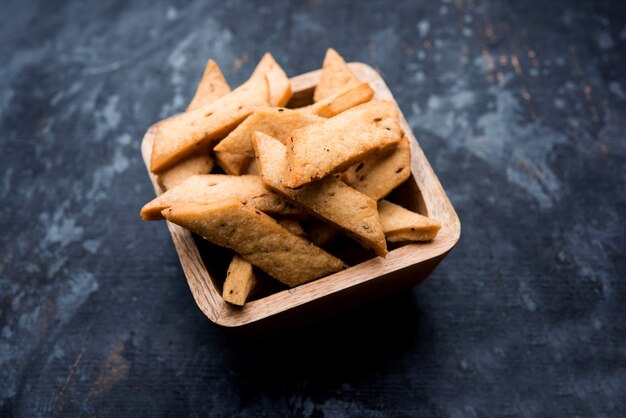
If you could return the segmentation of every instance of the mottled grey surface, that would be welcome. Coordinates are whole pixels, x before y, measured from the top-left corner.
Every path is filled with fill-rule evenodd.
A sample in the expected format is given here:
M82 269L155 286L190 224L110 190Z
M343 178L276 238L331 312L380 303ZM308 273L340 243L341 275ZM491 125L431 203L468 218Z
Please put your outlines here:
M0 415L22 417L55 416L435 416L623 416L626 406L626 137L626 6L624 2L511 1L267 2L258 7L239 1L213 1L168 5L151 2L56 2L4 1L0 15L0 231ZM262 52L270 50L290 75L318 68L327 46L335 47L350 60L367 62L379 69L397 98L463 221L463 236L458 246L422 287L300 333L263 343L233 340L210 325L193 302L164 223L141 223L137 210L153 195L139 152L141 136L152 122L185 108L208 57L216 58L233 86L245 80Z

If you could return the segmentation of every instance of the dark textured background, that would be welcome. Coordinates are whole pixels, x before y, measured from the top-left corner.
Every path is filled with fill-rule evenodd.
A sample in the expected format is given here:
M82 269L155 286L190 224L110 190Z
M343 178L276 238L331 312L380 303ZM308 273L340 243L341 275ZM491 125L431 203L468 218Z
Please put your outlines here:
M2 3L0 17L0 296L0 416L275 416L623 416L626 410L626 220L626 2L478 1L263 2L263 7L238 1L179 2L169 6L152 2L8 1ZM335 46L349 60L366 62L381 70L463 221L463 237L456 248L423 286L298 334L262 343L234 340L216 330L193 303L165 224L141 222L137 210L153 195L138 148L148 125L186 107L208 57L216 58L233 86L245 80L263 51L270 50L291 76L320 67L326 47Z

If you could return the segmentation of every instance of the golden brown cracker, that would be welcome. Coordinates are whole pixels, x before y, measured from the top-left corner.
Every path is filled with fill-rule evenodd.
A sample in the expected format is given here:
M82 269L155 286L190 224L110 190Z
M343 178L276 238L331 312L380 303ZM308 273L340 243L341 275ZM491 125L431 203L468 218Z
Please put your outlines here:
M264 77L256 77L249 80L241 86L222 98L192 111L177 115L162 122L158 125L153 147L151 165L151 171L158 174L187 156L196 152L210 148L213 143L223 137L231 131L257 108L268 104L268 86Z
M239 306L243 306L254 289L256 285L257 281L253 266L247 261L240 256L236 254L229 265L223 288L222 296L225 301Z
M203 204L234 196L245 202L249 202L259 209L272 214L291 216L302 216L301 212L279 196L267 190L263 185L259 176L246 175L242 176L236 176L215 174L192 176L176 187L167 191L146 204L141 211L142 218L146 220L162 220L161 211L172 206L194 203Z
M257 131L254 141L261 176L265 185L305 211L339 228L363 245L383 257L387 254L385 239L378 217L376 202L367 196L353 189L335 177L329 177L321 181L309 184L297 190L282 187L281 181L286 173L286 150L284 145L277 140Z
M261 106L285 104L291 96L291 85L282 68L278 65L270 54L266 54L258 65L249 80L236 89L220 99L191 111L167 119L158 125L152 152L151 171L157 174L189 155L209 147L231 131L257 108Z
M270 105L280 107L285 106L291 98L292 94L291 85L290 81L281 67L276 64L266 73L266 78L269 88L269 101Z
M157 176L157 180L164 190L171 189L192 175L203 174L209 174L214 166L214 160L206 150L202 150L191 155L183 159L173 166L165 170ZM230 92L230 88L219 68L215 61L210 59L205 68L203 76L197 88L195 95L188 106L186 111L190 111L208 104L224 96Z
M368 83L360 83L348 86L343 90L309 106L298 108L297 111L305 113L311 113L321 117L328 118L335 116L351 108L369 101L373 98L374 92Z
M396 147L387 152L383 152L366 157L364 160L352 166L342 173L341 178L345 183L375 200L379 200L383 198L410 177L410 146L408 138L403 137Z
M163 215L166 219L198 234L215 244L232 249L249 262L288 286L295 286L339 271L347 267L343 262L305 239L293 234L281 226L273 219L259 210L243 204L236 198L231 198L205 205L192 204L173 207L163 211Z
M209 174L213 168L214 164L214 161L207 151L195 155L189 156L170 168L166 170L161 174L156 177L159 183L164 190L168 190L174 188L188 178L194 175L205 174Z
M292 131L324 120L323 118L310 114L283 108L275 108L266 107L257 110L251 115L219 143L215 148L215 152L226 152L239 154L254 157L254 147L252 141L252 137L255 131L259 131L267 134L279 140L284 143Z
M432 219L411 211L400 206L385 200L381 200L378 204L381 224L386 237L387 241L391 242L414 241L429 241L435 238L441 227L439 223Z
M285 106L291 97L292 93L290 81L283 70L270 53L265 53L252 74L252 77L261 76L265 77L267 81L269 90L269 104L272 106Z
M201 80L192 99L187 108L186 111L191 111L208 104L228 94L231 90L220 69L216 62L210 58L206 66Z
M270 71L272 67L277 64L274 58L270 52L266 52L259 61L256 66L251 75L251 78L258 77L263 77Z
M348 85L359 83L358 79L353 73L341 55L337 53L334 49L329 48L326 53L323 63L322 71L320 81L315 90L313 100L317 102L326 98L342 90Z
M353 108L323 122L312 125L293 131L289 138L287 146L287 154L288 170L282 183L284 187L295 188L320 179L342 170L376 152L399 142L401 138L401 130L399 124L399 111L392 102L378 100L374 100Z

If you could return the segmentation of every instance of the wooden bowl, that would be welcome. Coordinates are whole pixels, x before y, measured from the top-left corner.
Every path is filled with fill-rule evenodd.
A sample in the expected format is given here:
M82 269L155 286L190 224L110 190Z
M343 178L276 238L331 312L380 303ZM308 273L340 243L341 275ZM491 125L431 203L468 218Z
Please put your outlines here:
M390 250L386 259L375 257L332 275L289 289L283 290L246 303L244 307L232 306L221 299L221 288L224 277L218 277L211 268L213 263L224 263L223 255L218 248L202 246L200 250L193 235L187 230L172 223L167 222L176 249L190 288L196 303L209 320L223 328L247 334L263 334L300 325L306 322L325 318L401 290L407 289L423 281L458 242L461 230L460 221L456 213L405 119L401 112L401 125L411 144L411 177L393 195L393 199L404 206L435 219L442 224L442 229L432 242L407 244ZM321 69L291 78L292 87L294 94L289 106L296 107L311 103L314 88L320 80ZM369 83L379 98L394 100L392 94L379 74L371 67L362 63L349 63L351 68L358 78ZM146 132L142 142L142 155L157 196L163 192L149 168L155 131L154 126Z

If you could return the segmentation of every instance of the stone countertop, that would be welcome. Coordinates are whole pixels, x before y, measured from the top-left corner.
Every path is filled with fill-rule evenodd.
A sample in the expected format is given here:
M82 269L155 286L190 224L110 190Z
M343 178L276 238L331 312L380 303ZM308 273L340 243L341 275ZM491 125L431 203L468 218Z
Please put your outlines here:
M615 1L445 1L291 2L269 1L257 7L243 1L176 2L176 6L150 2L8 1L0 17L0 198L0 415L9 417L70 416L426 416L616 416L626 410L626 220L626 3ZM164 223L141 222L137 211L153 194L139 152L141 138L149 124L184 109L209 57L217 59L232 86L244 81L263 52L270 50L290 76L318 68L329 45L351 60L369 63L380 71L395 95L464 224L461 242L424 284L412 290L294 334L254 344L224 335L207 321L193 301Z

